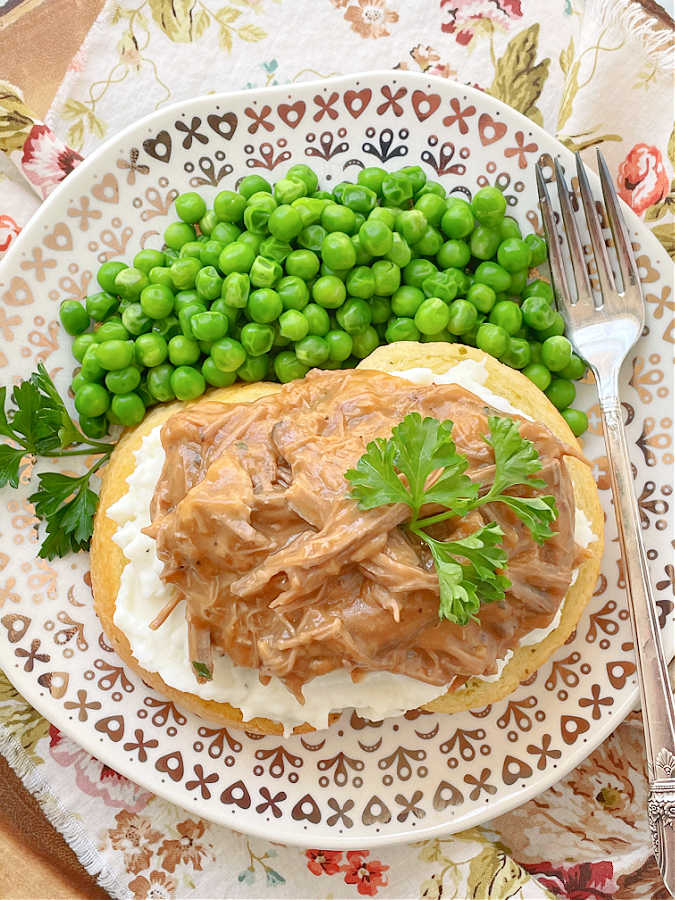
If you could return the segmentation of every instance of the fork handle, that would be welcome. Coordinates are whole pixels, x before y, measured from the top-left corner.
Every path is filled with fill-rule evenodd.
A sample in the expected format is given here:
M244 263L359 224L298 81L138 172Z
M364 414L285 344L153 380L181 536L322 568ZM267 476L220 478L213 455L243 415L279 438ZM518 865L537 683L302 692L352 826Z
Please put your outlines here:
M668 890L675 896L675 713L660 633L655 602L650 582L620 404L616 392L612 398L600 389L602 420L609 463L609 471L623 562L627 597L634 639L637 672L640 689L650 785L648 804L648 818L656 859Z

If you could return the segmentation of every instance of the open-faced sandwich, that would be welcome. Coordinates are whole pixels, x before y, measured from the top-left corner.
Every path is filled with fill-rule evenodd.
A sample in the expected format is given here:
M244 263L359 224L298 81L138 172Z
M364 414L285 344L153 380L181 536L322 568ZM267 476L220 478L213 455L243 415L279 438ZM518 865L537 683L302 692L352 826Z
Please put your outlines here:
M121 657L153 687L207 719L261 733L286 733L324 727L333 713L352 707L374 720L419 707L445 713L486 706L511 692L563 644L575 627L596 583L603 546L603 518L594 481L576 440L562 416L530 380L478 350L461 345L405 342L379 348L355 370L317 371L284 386L263 383L216 389L197 402L159 407L120 440L105 471L91 551L91 573L96 608L106 632Z

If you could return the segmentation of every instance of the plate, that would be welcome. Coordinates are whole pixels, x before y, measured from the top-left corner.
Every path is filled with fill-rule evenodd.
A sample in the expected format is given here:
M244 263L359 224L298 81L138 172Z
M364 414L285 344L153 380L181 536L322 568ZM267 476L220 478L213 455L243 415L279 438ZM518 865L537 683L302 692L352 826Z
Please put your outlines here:
M37 559L28 486L5 494L0 517L0 663L15 686L46 718L93 755L143 787L203 817L249 833L301 845L340 847L371 846L453 832L501 814L550 786L591 752L636 704L638 689L595 393L590 384L580 389L580 404L589 411L591 426L585 441L607 515L606 552L600 581L576 632L559 652L507 699L490 707L447 717L414 711L401 718L372 723L346 710L329 730L283 740L214 727L174 706L127 669L108 644L92 608L86 553L49 563ZM59 300L92 292L97 268L105 259L130 257L141 246L159 247L176 193L195 188L210 197L252 171L276 179L295 161L312 164L324 185L356 178L360 166L419 164L450 191L469 198L480 185L497 184L506 196L510 211L528 230L540 228L533 165L557 155L570 171L572 155L531 121L479 91L441 79L400 72L383 72L249 92L207 96L168 107L143 119L102 145L49 197L0 266L0 327L4 335L0 365L2 384L28 375L42 359L64 394L73 370L69 339L62 334L56 317ZM627 215L647 298L648 326L622 375L622 395L643 529L668 649L672 646L669 551L673 331L665 314L670 266L667 254L631 212Z

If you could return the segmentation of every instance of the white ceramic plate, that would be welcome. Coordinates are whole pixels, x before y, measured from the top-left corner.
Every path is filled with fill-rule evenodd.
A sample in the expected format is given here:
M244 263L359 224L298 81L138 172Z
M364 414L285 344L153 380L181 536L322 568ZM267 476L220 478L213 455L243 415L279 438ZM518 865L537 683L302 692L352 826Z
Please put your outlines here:
M160 697L124 666L107 643L92 608L86 553L49 563L38 560L27 487L4 494L0 520L0 663L20 692L55 725L102 761L146 788L206 818L249 833L315 847L371 846L458 830L505 812L554 783L599 744L632 708L637 697L634 662L594 389L581 389L580 404L590 412L591 428L584 443L599 483L607 516L606 551L601 580L573 638L508 699L488 708L451 716L414 712L394 721L368 722L347 711L326 731L284 740L212 727ZM61 333L57 318L58 301L93 291L96 268L108 258L130 258L141 245L159 247L176 193L195 188L210 197L252 170L276 180L292 162L308 162L319 172L322 185L355 179L361 165L421 164L429 175L466 196L488 182L503 188L511 212L529 230L539 227L533 164L557 154L570 171L571 155L535 124L482 92L447 81L403 72L383 72L249 92L208 96L165 108L124 130L84 161L48 199L0 266L0 382L26 378L42 359L65 394L73 369L69 338ZM623 373L622 394L646 544L668 647L672 644L668 571L672 404L672 331L664 314L670 260L652 235L631 213L627 220L636 246L647 299L648 330Z

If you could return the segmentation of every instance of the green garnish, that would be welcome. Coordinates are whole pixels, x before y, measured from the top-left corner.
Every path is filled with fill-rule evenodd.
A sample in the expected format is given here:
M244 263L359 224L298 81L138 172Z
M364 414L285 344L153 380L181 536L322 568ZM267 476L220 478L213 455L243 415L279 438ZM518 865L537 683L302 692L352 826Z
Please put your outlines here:
M10 408L6 409L7 387L0 387L0 434L12 443L0 443L0 488L7 485L17 489L26 458L55 458L100 455L99 459L80 477L51 472L38 474L38 489L27 499L34 504L36 518L46 523L46 534L39 552L41 558L51 559L89 548L98 496L89 486L91 477L108 459L115 444L90 440L75 424L44 366L41 362L36 372L13 388Z
M213 676L208 667L205 663L193 660L192 665L198 677L202 678L206 680L211 680Z
M482 603L503 600L511 581L498 571L506 568L507 556L500 542L504 531L493 521L459 541L438 541L424 530L448 518L461 516L487 503L501 502L509 506L530 531L534 540L540 545L554 533L548 525L558 517L554 496L516 497L504 492L518 484L537 489L547 486L543 480L531 477L542 468L538 453L532 442L522 437L514 420L496 416L488 417L489 433L484 439L494 448L495 472L492 486L481 494L479 485L467 476L468 459L457 451L452 438L453 422L421 417L418 413L411 413L393 429L391 438L371 441L354 469L344 475L351 485L351 495L364 510L394 503L408 504L412 516L405 526L429 546L438 575L440 590L439 616L461 626L474 619ZM446 507L445 511L419 519L421 508L431 503Z

